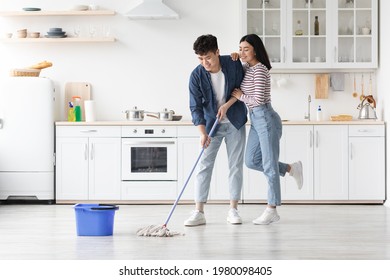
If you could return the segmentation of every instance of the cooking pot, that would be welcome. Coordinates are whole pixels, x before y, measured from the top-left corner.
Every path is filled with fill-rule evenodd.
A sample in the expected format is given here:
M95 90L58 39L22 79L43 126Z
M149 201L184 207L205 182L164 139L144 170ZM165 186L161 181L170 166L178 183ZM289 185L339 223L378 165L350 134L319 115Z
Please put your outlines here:
M168 110L166 107L163 111L155 113L151 112L147 112L148 114L146 115L152 117L157 118L164 121L171 121L173 119L173 115L176 113L172 110Z
M377 119L376 110L376 104L375 100L372 95L368 95L370 96L366 96L361 103L360 105L356 108L360 110L359 113L358 119Z
M144 110L139 110L136 105L133 109L124 111L124 112L126 115L126 119L132 121L142 121L144 118Z

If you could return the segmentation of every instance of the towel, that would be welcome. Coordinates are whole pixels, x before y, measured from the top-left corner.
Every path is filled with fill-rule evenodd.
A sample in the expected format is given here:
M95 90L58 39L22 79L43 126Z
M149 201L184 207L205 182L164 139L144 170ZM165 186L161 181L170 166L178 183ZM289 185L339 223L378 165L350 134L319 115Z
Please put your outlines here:
M343 73L331 73L330 76L330 85L334 92L335 91L344 91L344 84L345 74Z

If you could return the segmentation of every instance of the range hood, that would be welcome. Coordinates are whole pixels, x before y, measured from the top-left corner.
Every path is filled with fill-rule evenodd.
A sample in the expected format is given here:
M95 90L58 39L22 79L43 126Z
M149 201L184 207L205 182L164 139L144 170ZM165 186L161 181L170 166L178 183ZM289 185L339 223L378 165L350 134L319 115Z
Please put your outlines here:
M142 3L135 7L124 15L131 19L143 20L146 19L179 19L179 15L174 11L164 4L162 0L142 0Z

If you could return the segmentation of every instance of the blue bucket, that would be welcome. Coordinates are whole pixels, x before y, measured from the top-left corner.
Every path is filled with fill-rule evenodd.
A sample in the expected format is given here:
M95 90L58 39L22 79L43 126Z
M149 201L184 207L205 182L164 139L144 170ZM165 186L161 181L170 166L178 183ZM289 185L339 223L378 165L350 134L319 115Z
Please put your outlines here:
M119 207L115 205L103 204L76 204L74 207L75 210L76 220L77 236L106 236L113 235L113 230L115 211L119 209Z

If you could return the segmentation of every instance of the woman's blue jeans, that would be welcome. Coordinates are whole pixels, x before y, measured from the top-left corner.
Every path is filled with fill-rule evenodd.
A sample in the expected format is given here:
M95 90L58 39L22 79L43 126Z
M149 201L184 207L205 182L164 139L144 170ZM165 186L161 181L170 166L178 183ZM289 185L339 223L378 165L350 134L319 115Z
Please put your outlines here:
M270 103L261 105L249 110L249 114L251 122L251 126L248 137L245 158L245 163L248 168L263 172L267 179L268 185L268 205L277 206L281 205L281 197L280 176L284 176L286 174L288 165L279 161L280 145L280 139L282 135L282 123L280 117L276 111L274 111Z

